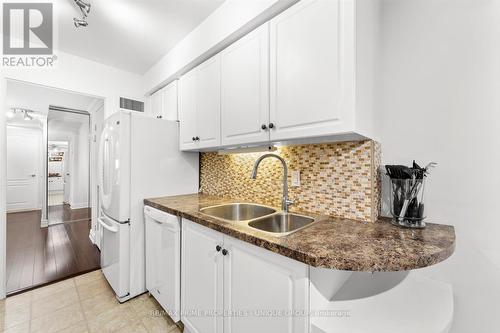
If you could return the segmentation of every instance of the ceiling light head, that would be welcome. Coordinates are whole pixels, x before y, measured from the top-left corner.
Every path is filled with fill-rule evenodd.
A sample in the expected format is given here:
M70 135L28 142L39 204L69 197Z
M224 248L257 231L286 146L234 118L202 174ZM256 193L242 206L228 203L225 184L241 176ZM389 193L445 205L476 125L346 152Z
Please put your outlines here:
M74 19L74 24L76 28L83 27L84 27L88 26L88 22L84 19L74 18L73 21Z
M80 9L84 15L85 16L89 13L91 8L91 4L86 2L82 0L74 0L77 5Z
M24 117L23 117L25 121L29 121L33 120L33 116L28 113L30 112L26 110L22 111L24 112Z

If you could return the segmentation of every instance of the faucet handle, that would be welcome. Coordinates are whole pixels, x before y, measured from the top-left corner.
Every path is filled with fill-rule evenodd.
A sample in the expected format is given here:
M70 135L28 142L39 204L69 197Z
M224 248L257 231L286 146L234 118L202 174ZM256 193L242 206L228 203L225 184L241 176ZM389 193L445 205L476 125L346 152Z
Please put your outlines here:
M294 201L289 199L289 198L284 197L286 198L283 199L283 208L285 212L288 212L288 208L289 206L294 204Z

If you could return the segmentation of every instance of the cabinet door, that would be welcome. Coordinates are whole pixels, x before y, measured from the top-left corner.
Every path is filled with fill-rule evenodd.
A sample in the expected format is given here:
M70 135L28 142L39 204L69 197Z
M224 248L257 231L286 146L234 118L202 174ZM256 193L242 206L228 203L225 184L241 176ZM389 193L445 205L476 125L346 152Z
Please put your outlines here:
M217 245L222 246L223 240L222 234L185 219L182 219L182 250L181 273L181 303L183 311L181 317L182 321L191 333L218 333L222 332L222 317L214 313L221 313L222 309L223 285L223 261L221 253L216 251Z
M196 71L195 69L182 76L179 82L179 109L180 131L180 149L184 150L197 149L197 143L194 139L197 135L197 122L196 107L197 103L196 98Z
M171 83L162 89L161 91L163 95L162 98L162 110L161 114L163 119L174 121L178 121L178 97L177 80Z
M353 111L351 105L354 73L350 65L354 56L353 42L351 37L353 30L353 19L351 11L343 11L349 1L335 0L302 0L270 21L270 72L270 98L271 104L270 121L275 125L270 134L272 140L287 139L337 134L345 131L353 121Z
M151 103L151 108L150 113L151 111L151 116L155 118L160 118L162 114L162 105L163 101L162 96L162 90L160 90L151 95L150 99Z
M271 333L280 332L299 333L308 332L308 269L307 265L233 238L228 236L224 236L224 248L228 251L224 258L224 311L233 315L224 317L224 333ZM297 311L303 315L295 316L289 315L293 311Z
M266 23L221 52L221 123L222 145L248 144L252 143L265 142L269 140L269 132L267 128L269 121L269 24ZM265 130L261 127L265 125Z
M198 149L216 147L220 146L220 59L220 55L216 55L199 66L195 69L196 73L196 117L198 144Z

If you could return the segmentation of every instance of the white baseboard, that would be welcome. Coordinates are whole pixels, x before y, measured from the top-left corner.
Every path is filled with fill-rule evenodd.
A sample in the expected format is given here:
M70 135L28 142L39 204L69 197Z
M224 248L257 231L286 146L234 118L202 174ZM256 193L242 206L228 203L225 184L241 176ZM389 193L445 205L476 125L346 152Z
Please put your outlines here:
M91 229L89 233L89 237L92 243L95 244L96 244L95 239L95 233L93 229Z
M89 208L89 204L86 202L84 203L70 204L71 209L76 209Z

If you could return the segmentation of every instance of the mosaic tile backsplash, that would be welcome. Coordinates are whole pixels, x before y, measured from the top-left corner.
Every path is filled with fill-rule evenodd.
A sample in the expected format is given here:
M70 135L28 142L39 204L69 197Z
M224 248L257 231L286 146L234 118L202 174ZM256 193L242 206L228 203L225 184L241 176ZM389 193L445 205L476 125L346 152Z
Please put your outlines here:
M284 158L289 168L288 182L289 188L289 198L294 201L289 211L304 211L324 215L373 222L378 219L380 208L380 182L379 169L381 153L380 145L373 141L355 141L357 142L329 143L280 147L274 152ZM200 154L200 189L202 193L222 196L243 201L255 202L277 207L281 207L283 173L281 163L275 159L265 159L260 165L256 181L250 178L255 160L264 153L252 153L221 155L215 152ZM301 186L297 187L291 186L291 170L299 170Z

